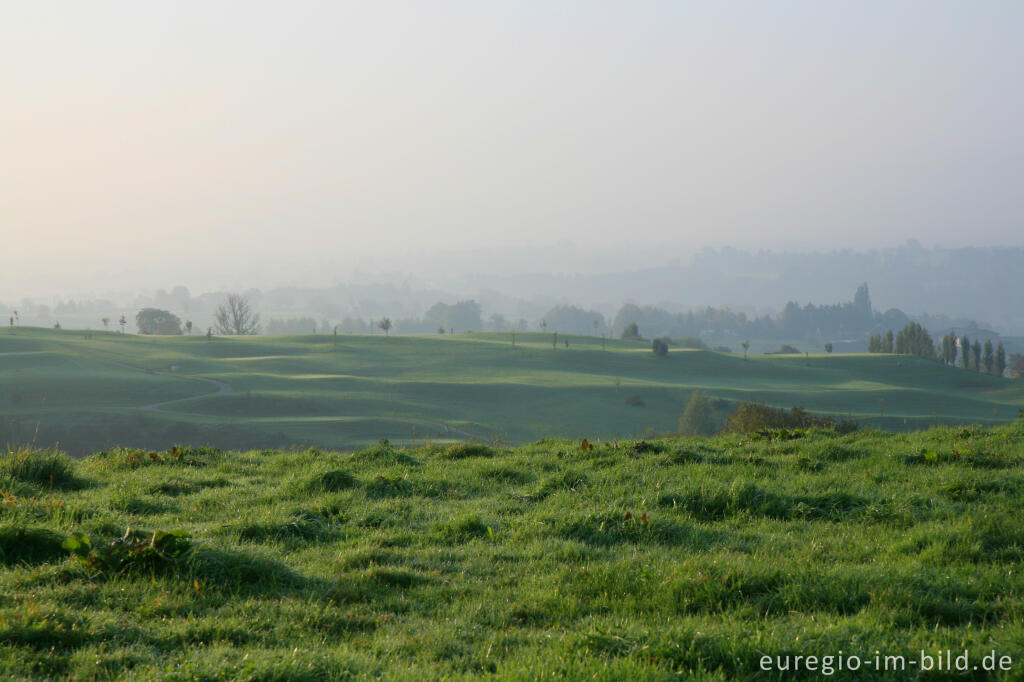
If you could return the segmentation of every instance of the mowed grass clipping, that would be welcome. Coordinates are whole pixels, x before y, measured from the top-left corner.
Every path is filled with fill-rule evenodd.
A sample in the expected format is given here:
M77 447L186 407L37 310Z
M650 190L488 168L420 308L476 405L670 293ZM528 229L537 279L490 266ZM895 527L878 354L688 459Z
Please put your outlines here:
M11 452L0 469L0 679L461 679L487 675L499 679L817 679L820 673L762 672L758 663L763 655L906 655L942 649L1011 655L1014 669L984 679L1019 679L1024 651L1024 523L1024 423L999 428L957 427L902 434L863 431L843 436L827 431L685 439L580 443L551 439L512 449L470 443L401 450L386 442L353 453L322 450L229 452L180 447L158 453L117 448L76 461L52 452ZM893 677L862 668L857 679Z

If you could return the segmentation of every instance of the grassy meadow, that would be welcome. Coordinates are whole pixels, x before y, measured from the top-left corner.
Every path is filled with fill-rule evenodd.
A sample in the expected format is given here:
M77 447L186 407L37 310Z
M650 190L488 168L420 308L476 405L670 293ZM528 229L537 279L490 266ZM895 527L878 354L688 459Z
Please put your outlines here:
M0 678L216 680L462 679L488 675L498 679L760 680L821 678L820 672L761 671L762 655L900 655L916 661L921 650L969 650L974 665L992 650L1012 658L1010 671L920 674L914 664L899 672L834 673L837 679L1020 679L1024 652L1024 525L1024 423L1000 427L943 427L913 433L788 431L711 438L602 441L589 448L578 441L549 439L510 449L468 442L401 449L385 442L352 452L321 450L221 452L207 447L159 451L113 449L75 460L49 451L10 450L0 460Z
M302 445L354 450L384 439L407 445L472 440L517 445L547 437L598 438L648 437L676 432L679 415L695 388L718 400L720 420L737 401L754 400L785 408L797 406L891 430L912 430L940 423L997 425L1014 420L1024 405L1024 383L946 367L914 357L871 355L749 356L673 348L667 357L655 357L646 343L581 337L562 337L553 348L551 334L517 334L514 347L510 334L398 337L356 335L246 338L148 337L112 333L18 328L0 332L0 444L58 445L75 456L120 445L163 450L177 443L204 443L231 450Z

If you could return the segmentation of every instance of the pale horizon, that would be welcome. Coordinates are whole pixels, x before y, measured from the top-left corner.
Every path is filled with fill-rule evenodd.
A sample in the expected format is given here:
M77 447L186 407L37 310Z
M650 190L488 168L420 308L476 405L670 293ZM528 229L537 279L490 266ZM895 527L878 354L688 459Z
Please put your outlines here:
M1 108L0 215L6 259L0 274L0 299L187 285L198 291L223 287L330 284L344 267L388 272L390 262L411 263L438 254L507 248L516 254L556 247L625 253L623 270L669 262L706 246L799 251L884 248L910 241L948 246L1020 245L1024 199L1024 98L1015 84L1024 82L1024 7L1016 3L660 3L407 3L179 3L163 6L125 2L7 3L0 7L0 81L6 104ZM549 271L583 271L579 263L553 263ZM526 271L530 258L498 265Z

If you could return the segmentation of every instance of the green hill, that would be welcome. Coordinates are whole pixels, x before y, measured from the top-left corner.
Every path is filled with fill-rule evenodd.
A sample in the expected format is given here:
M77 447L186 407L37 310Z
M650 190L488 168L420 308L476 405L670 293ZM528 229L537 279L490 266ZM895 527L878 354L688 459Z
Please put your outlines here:
M0 334L0 443L58 444L75 455L119 445L163 449L175 443L203 443L225 448L281 447L298 444L351 449L384 439L408 444L473 438L490 442L521 443L548 436L605 439L673 432L689 394L697 388L719 400L719 419L734 401L755 400L782 407L798 406L890 429L913 429L937 423L1004 423L1015 418L1024 403L1024 384L943 366L914 357L869 355L751 356L673 349L667 357L655 357L646 342L602 341L591 337L561 337L554 348L549 334L517 334L514 347L508 334L406 337L356 336L250 337L246 338L160 337L17 328Z
M606 442L586 450L579 441L549 440L509 449L466 443L401 450L384 443L360 451L222 452L207 448L107 451L79 460L31 451L0 453L0 679L215 680L463 679L486 675L501 679L762 680L819 679L829 665L835 679L1021 679L1024 537L1018 513L1024 501L1024 430L1018 425L993 429L958 427L903 434L864 431L844 436L822 431L697 439ZM919 674L921 656L948 650L971 657L967 676ZM815 671L801 670L778 671L778 656L816 656ZM1010 668L991 674L981 668L993 651Z

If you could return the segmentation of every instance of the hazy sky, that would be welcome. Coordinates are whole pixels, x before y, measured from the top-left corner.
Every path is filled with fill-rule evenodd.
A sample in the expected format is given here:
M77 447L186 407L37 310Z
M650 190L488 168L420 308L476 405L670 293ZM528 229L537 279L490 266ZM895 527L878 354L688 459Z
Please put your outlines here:
M1011 1L694 2L588 1L280 2L64 2L0 0L0 301L33 292L112 284L122 271L153 272L152 287L185 284L198 291L267 268L297 284L331 262L382 262L395 253L564 242L609 247L628 242L684 248L724 244L777 248L887 245L915 238L926 244L1021 244L1024 186L1024 2Z

